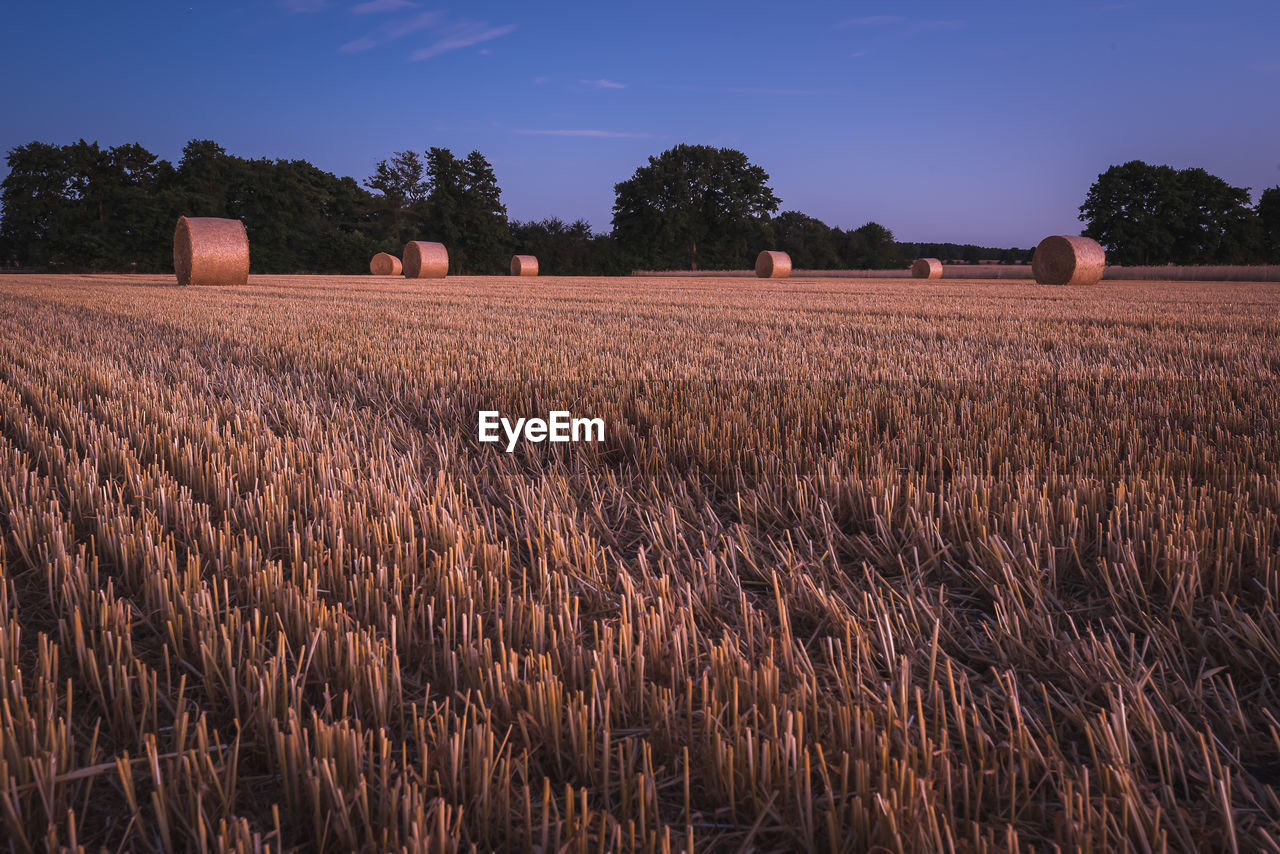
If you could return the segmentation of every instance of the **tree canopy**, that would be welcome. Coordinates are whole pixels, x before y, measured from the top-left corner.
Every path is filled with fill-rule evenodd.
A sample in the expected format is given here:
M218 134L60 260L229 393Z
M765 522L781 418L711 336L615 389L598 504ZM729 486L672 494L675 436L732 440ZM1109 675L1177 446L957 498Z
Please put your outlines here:
M630 271L621 258L610 235L596 235L584 219L567 224L554 216L540 221L521 222L513 221L510 226L514 254L530 254L539 258L539 268L542 275L584 274L589 275L623 275Z
M509 260L509 232L506 210L501 201L501 193L492 167L479 151L473 151L464 159L457 159L449 149L433 147L427 151L426 167L429 190L425 203L425 220L422 233L429 239L443 243L449 249L451 269L460 273L489 274L503 272Z
M614 236L620 248L639 266L654 269L744 268L767 242L769 217L781 203L768 186L768 174L737 149L681 144L650 158L631 178L615 186L616 199L613 209Z
M1121 265L1184 264L1241 264L1261 260L1262 251L1257 213L1249 207L1250 195L1248 188L1237 188L1199 168L1177 170L1165 165L1150 165L1137 159L1105 170L1092 185L1080 210L1080 219L1086 223L1085 235L1099 241L1108 252L1108 262Z
M8 151L9 174L0 184L0 264L55 270L167 272L172 269L172 231L178 215L229 217L243 221L250 237L253 272L364 272L374 252L400 253L409 239L439 240L448 246L454 273L502 273L512 253L537 255L544 275L619 275L634 269L749 269L761 248L778 248L790 253L797 269L894 268L921 254L948 259L1027 260L1031 251L942 244L899 244L889 229L872 222L846 232L796 210L773 217L780 203L768 185L768 175L740 151L682 144L650 158L630 179L615 186L614 232L598 235L583 219L568 223L554 217L528 222L509 222L494 168L478 150L460 158L445 147L400 151L378 162L363 183L325 171L304 160L240 158L211 140L190 140L175 166L134 143L107 148L81 140L67 146L35 142ZM1257 227L1258 241L1277 232ZM1273 208L1280 196L1263 196Z
M4 215L0 223L0 243L6 256L21 258L28 265L56 269L90 268L108 270L127 270L135 262L145 270L166 254L151 241L151 232L169 218L168 235L172 233L172 220L165 214L173 202L169 191L174 168L134 143L106 149L82 140L64 147L35 142L11 150L6 158L11 171L0 187Z
M390 235L390 245L383 247L397 255L404 243L418 238L419 221L423 213L422 207L427 197L429 186L421 157L414 150L395 152L392 158L378 161L374 175L365 180L365 185L381 194L374 204L386 230Z
M1259 226L1259 239L1265 259L1270 263L1280 263L1280 186L1276 186L1262 192L1257 207Z

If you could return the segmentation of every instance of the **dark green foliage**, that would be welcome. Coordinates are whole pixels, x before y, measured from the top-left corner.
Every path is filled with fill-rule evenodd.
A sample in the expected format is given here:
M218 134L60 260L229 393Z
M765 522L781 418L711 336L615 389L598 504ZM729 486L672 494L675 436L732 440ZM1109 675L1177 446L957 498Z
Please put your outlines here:
M1030 264L1035 249L981 247L971 244L906 242L898 244L902 266L917 258L936 258L946 263L963 262L967 263L996 262L1004 264Z
M1261 235L1257 213L1249 208L1250 195L1247 188L1237 188L1199 168L1176 170L1166 165L1153 166L1137 160L1107 169L1091 187L1079 215L1087 225L1084 234L1100 242L1108 252L1108 262L1117 265L1189 264L1244 264L1259 260Z
M399 256L405 242L418 239L419 222L425 214L424 204L427 198L428 186L424 164L415 151L398 152L390 159L377 162L374 175L365 181L366 186L379 192L375 205L384 231L390 232L387 241L380 249Z
M250 237L252 271L262 273L364 273L370 257L379 250L399 255L408 239L438 240L449 248L452 273L505 274L512 253L537 255L545 275L622 275L633 269L749 269L762 248L787 250L797 269L886 269L902 267L914 257L1029 262L1030 250L1005 250L950 244L896 244L889 230L873 222L846 232L794 210L770 219L778 206L765 172L736 150L681 144L652 158L629 179L615 186L614 233L594 235L585 220L567 224L556 218L509 224L493 167L478 150L459 160L446 148L398 152L379 162L364 184L326 172L303 160L244 159L230 154L210 139L189 141L176 168L135 143L107 149L84 141L64 146L33 142L8 152L9 174L0 185L0 264L59 270L166 272L172 270L172 231L178 215L228 217L243 220ZM1280 244L1274 212L1269 225L1236 226L1211 249L1224 257L1248 247ZM1266 194L1258 210L1280 207L1279 188ZM1229 222L1237 210L1228 203L1219 219ZM1212 189L1217 179L1204 175L1200 180Z
M1260 252L1265 263L1280 264L1280 186L1276 186L1262 192L1256 209L1258 218Z
M733 149L681 144L649 159L631 178L615 185L616 199L613 209L614 236L621 250L635 266L651 269L728 269L749 267L770 236L767 220L780 203L767 184L768 176L763 169L750 163L744 153Z
M772 247L788 252L796 270L854 269L863 270L901 269L918 257L935 257L945 261L998 261L1002 263L1030 263L1032 250L987 248L968 244L898 243L888 228L872 221L847 232L799 212L786 211L772 220L773 238Z
M172 251L155 246L150 233L164 221L172 207L172 167L136 144L124 145L108 149L81 140L65 147L36 142L10 150L7 160L11 172L0 186L4 212L0 227L0 260L56 270L98 269L120 271L154 269ZM172 219L166 233L172 235Z
M376 243L361 233L358 210L348 206L354 203L367 211L367 200L357 197L358 189L351 179L340 179L304 161L264 160L245 161L245 181L230 213L243 219L251 241L251 268L258 272L338 272L355 273L367 271L368 258L375 252Z
M511 222L512 254L529 254L539 258L540 275L625 275L629 270L610 235L595 235L586 221L579 220L567 225L557 218L552 217L541 221Z
M196 217L226 217L244 181L243 168L244 160L227 154L223 148L210 140L191 140L185 147L177 168L175 188L182 214Z
M891 231L887 228L875 222L870 222L858 228L843 234L841 242L841 257L845 265L851 269L894 269L904 266L909 260L904 259Z
M449 249L450 271L462 274L496 274L506 271L510 258L506 252L509 242L508 223L498 184L491 166L480 152L474 150L463 160L458 159L446 148L431 147L426 154L426 168L429 191L425 203L425 219L421 231L425 239L441 242Z
M228 155L213 142L195 141L187 145L177 171L178 185L184 211L195 216L216 216L242 219L249 234L251 270L263 273L324 272L358 273L367 269L368 258L377 250L378 242L372 230L373 199L350 178L339 178L302 160L244 159Z
M773 236L772 247L789 254L794 269L837 269L842 265L833 231L839 233L818 219L793 211L785 211L772 220Z
M44 269L161 272L172 271L172 233L178 215L238 218L244 222L250 238L252 270L256 272L361 272L379 245L373 197L349 178L339 178L302 160L248 160L230 155L212 140L193 140L186 145L177 168L135 144L105 149L82 140L67 147L33 143L9 151L10 173L1 186L4 210L0 226L0 261Z
M37 142L9 150L6 160L11 172L3 181L1 198L4 208L4 217L0 224L0 256L6 264L19 261L26 264L46 265L54 252L54 238L63 232L65 219L69 211L71 184L69 165L63 158L60 147Z

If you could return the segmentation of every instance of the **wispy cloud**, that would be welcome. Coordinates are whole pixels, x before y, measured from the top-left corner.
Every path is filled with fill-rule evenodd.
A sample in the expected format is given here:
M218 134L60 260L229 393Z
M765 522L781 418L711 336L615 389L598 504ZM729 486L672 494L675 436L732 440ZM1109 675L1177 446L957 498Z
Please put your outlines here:
M645 139L652 138L652 134L646 133L615 131L596 129L548 129L544 130L524 129L514 130L514 133L524 135L538 135L572 137L613 138Z
M580 84L589 88L601 90L615 90L628 88L628 84L605 79L589 80L583 79L578 81Z
M410 54L410 61L422 61L452 51L465 48L501 37L516 30L515 24L496 27L490 27L483 23L461 22L453 28L452 32L433 43Z
M1258 73L1280 73L1280 62L1257 62L1249 65L1248 69L1253 72Z
M836 27L879 27L902 23L904 18L897 15L873 15L848 19L837 23Z
M367 14L392 12L404 9L416 8L421 4L407 0L369 0L351 7L350 12L357 14Z
M923 32L960 29L965 26L965 21L952 19L934 19L915 21L902 16L884 14L847 19L837 23L836 28L891 29L893 34L915 34Z
M712 94L737 94L767 96L796 97L823 97L844 96L850 93L835 90L821 89L800 89L756 87L704 87L684 85L668 85L659 87L670 90Z
M420 30L434 26L441 18L440 12L424 12L407 19L388 23L369 34L342 45L339 50L345 53L358 53L397 40Z

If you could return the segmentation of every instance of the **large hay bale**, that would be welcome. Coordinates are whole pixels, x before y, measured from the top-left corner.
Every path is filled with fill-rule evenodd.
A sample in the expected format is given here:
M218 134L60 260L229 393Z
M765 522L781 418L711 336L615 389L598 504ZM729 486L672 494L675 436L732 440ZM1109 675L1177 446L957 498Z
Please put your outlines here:
M511 260L510 270L511 276L539 276L539 264L536 256L528 255L514 255Z
M942 263L939 259L931 258L921 258L915 260L910 267L911 274L914 278L932 280L941 278L943 273L943 267Z
M1048 237L1041 241L1033 255L1032 270L1036 283L1054 285L1091 285L1101 281L1106 265L1105 252L1097 242L1087 237L1057 235Z
M412 241L406 244L403 254L403 275L408 278L443 278L447 276L448 266L448 255L446 247L440 243L424 241Z
M755 267L756 275L761 278L776 279L784 279L789 277L792 269L791 259L787 253L779 251L771 251L765 250L758 255Z
M370 270L371 274L379 276L393 276L402 274L402 263L400 259L388 253L381 252L374 255L370 263Z
M236 219L180 216L176 225L173 240L174 267L179 285L235 286L247 284L249 272L249 244L246 230L242 222Z

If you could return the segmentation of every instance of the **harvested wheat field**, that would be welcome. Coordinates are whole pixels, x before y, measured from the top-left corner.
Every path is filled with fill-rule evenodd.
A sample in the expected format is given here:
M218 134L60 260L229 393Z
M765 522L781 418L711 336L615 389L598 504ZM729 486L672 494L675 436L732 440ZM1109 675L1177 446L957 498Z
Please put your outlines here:
M1 277L0 282L0 829L12 851L71 846L122 849L713 851L1130 850L1278 850L1280 833L1280 286L1133 282L1056 289L1017 282L542 278L536 291L508 278L255 277L247 287L180 289L167 277ZM478 410L537 416L560 407L607 423L603 444L502 446L477 442Z

